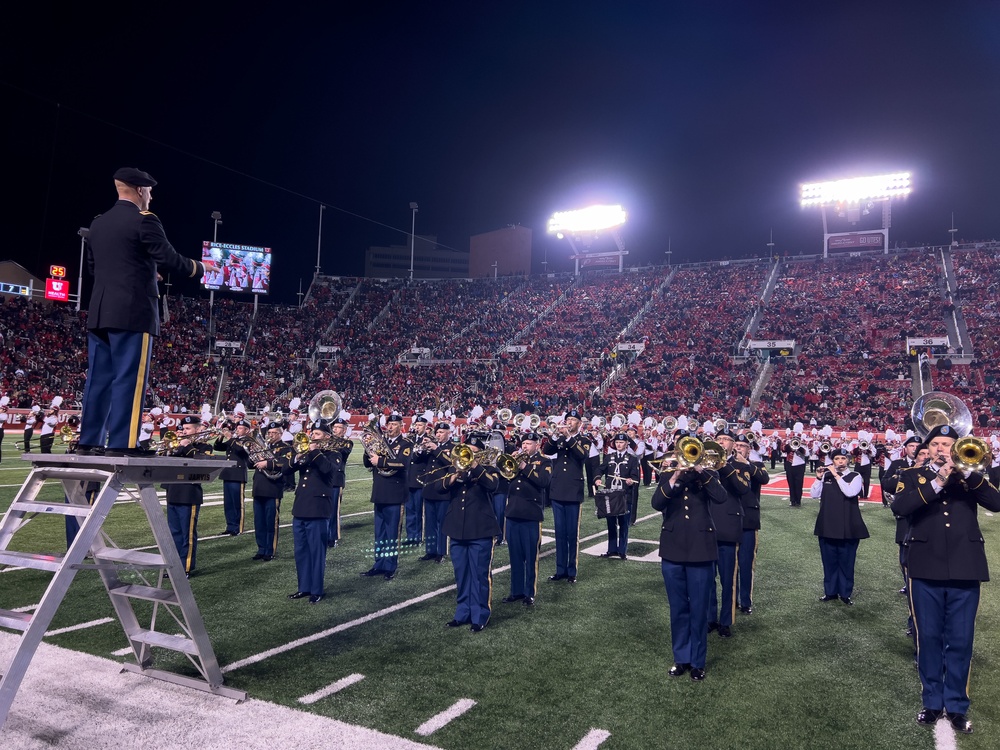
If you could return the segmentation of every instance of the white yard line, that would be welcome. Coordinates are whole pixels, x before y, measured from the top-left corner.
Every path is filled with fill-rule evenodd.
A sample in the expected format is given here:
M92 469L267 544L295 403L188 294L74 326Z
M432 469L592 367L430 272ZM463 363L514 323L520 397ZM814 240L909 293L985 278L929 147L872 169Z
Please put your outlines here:
M595 750L607 739L611 736L609 731L592 728L572 750Z
M46 632L44 637L48 637L85 629L109 623L116 622L115 618L106 617L91 621Z
M934 741L936 750L957 750L956 733L946 715L938 720L934 728Z
M429 735L445 726L456 718L469 710L476 705L476 701L469 699L460 699L448 709L436 715L419 726L415 731L416 734L423 736Z
M315 703L321 699L340 691L364 679L364 675L355 673L344 678L328 686L308 695L299 698L297 702L307 705Z

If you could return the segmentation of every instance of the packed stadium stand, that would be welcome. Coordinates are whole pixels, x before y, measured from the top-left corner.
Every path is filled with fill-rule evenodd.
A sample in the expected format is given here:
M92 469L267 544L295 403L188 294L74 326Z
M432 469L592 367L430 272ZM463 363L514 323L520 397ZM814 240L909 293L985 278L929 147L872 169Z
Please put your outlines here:
M996 302L1000 248L989 243L972 247L933 248L833 257L766 258L568 275L412 282L317 276L301 305L259 304L217 295L210 308L208 298L169 297L161 335L156 341L148 404L197 409L203 402L224 410L241 401L252 411L287 408L288 399L331 387L345 397L345 408L357 414L393 410L408 414L449 409L460 415L477 405L549 414L580 406L595 414L627 413L635 409L656 416L681 414L761 421L774 426L815 418L833 420L849 428L899 426L917 389L931 387L955 393L972 404L997 403L1000 390L1000 310ZM62 395L70 405L81 398L86 368L85 315L51 303L4 296L0 301L2 389L21 408ZM794 341L786 357L765 357L752 341ZM949 337L947 347L907 349L906 337ZM1000 418L991 408L978 416L980 428L995 428Z

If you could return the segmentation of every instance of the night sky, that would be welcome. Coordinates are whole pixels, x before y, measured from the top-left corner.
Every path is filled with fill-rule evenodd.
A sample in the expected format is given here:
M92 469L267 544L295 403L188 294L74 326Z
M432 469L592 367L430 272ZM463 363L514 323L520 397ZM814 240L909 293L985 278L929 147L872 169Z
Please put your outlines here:
M901 170L913 171L914 194L894 204L891 244L946 243L953 210L959 238L978 239L1000 236L996 186L1000 167L1000 3L990 2L559 2L393 4L383 3L270 4L266 13L244 6L195 12L176 4L122 6L117 14L95 4L75 4L62 13L21 8L7 25L0 84L6 193L4 253L42 277L51 263L65 264L76 282L79 250L77 231L116 200L111 175L119 166L138 166L158 179L153 206L177 250L194 257L212 233L211 212L221 211L220 241L273 247L273 301L294 302L300 277L307 286L316 262L319 205L325 204L321 266L325 273L360 275L367 246L408 243L411 201L418 201L417 234L434 234L445 246L467 251L469 235L520 223L534 229L535 269L571 270L569 246L543 235L549 214L593 202L622 202L631 215L624 233L630 264L664 262L669 236L675 262L764 253L772 227L777 253L821 252L821 214L797 206L800 182Z

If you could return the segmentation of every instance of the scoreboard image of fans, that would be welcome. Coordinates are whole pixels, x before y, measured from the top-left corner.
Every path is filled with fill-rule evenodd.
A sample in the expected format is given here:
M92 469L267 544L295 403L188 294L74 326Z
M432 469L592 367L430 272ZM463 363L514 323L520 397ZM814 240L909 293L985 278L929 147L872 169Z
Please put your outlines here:
M205 265L205 272L202 282L205 289L215 291L244 292L254 294L268 294L269 288L272 252L270 248L236 244L204 241L202 247L202 261Z

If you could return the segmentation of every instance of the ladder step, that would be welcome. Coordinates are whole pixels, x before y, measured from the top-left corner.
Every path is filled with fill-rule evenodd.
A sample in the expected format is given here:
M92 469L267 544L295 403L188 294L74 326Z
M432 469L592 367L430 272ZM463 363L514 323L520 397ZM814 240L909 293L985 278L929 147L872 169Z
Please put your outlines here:
M125 549L110 547L106 547L99 550L94 553L95 560L102 561L107 561L144 566L157 567L163 567L167 565L162 555L138 551L138 550Z
M52 514L58 514L66 516L72 516L85 517L89 515L92 507L88 506L77 505L62 503L50 503L34 501L20 501L14 503L10 506L12 510L31 513Z
M32 619L32 614L12 611L8 610L0 610L0 627L3 627L18 630L26 630Z
M157 647L193 655L198 655L198 648L194 641L184 636L174 635L142 629L128 636L131 640Z
M125 584L109 589L109 593L113 595L150 601L168 604L178 604L176 592L171 589L164 589L153 587L134 584Z
M2 550L0 553L0 564L10 565L54 572L59 570L63 559L63 555L49 555Z

